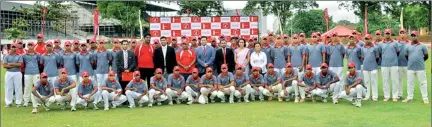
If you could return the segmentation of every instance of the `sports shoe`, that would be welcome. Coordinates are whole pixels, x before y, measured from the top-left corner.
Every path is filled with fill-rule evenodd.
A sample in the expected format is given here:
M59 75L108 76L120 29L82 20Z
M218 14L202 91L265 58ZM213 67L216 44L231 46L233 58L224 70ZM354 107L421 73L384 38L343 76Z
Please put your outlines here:
M360 109L361 105L361 99L357 99L356 106L357 107L359 107Z
M252 94L251 101L255 101L255 96L253 95Z
M314 102L316 102L315 97L313 97L311 98L312 102L316 103Z
M148 107L152 107L152 103L151 103L146 106Z
M157 102L158 107L159 106L163 104L161 102Z
M363 101L366 101L370 99L369 97L365 97L367 98L363 98Z
M71 109L71 111L76 111L76 110L75 106L72 106ZM49 110L49 109L48 108L48 110Z
M98 110L99 108L98 109L97 104L93 104L94 108L94 110Z
M376 102L379 100L377 99L371 99Z
M9 108L11 107L11 104L9 104L4 107Z
M23 105L23 107L27 107L28 106L28 102L25 102Z
M429 104L429 100L427 99L425 99L423 100L424 104Z
M66 109L66 105L62 105L61 108L61 110L65 110ZM87 107L86 105L85 107Z
M278 96L278 101L281 102L283 102L283 98L279 97Z
M237 103L238 101L238 103L242 102L241 99L238 99Z
M337 99L333 99L333 104L338 104L338 100Z
M112 108L115 109L116 107L116 105L112 104Z
M194 101L190 101L185 104L190 105L193 103L193 102Z
M235 102L233 100L229 100L229 103L232 104Z
M214 99L211 99L211 103L215 103Z
M382 101L386 102L390 99L388 98L386 98Z
M299 101L299 97L296 97L294 103L298 103Z
M393 98L393 102L398 102L398 99L397 98Z
M323 103L327 103L327 98L322 98L324 97L321 98Z
M107 107L103 109L106 111L108 111L110 109Z
M42 104L43 108L47 111L51 110L44 104Z
M355 99L352 99L351 101L352 105L356 105L356 103L357 103Z
M143 107L143 104L139 104L139 107Z
M181 104L181 102L178 98L176 101L177 104Z
M17 104L16 107L18 107L18 108L22 106L19 104Z
M249 100L243 100L247 103L249 103Z
M302 100L301 98L299 102L301 103L304 103L305 100L302 98Z
M129 105L131 106L127 106L130 108L135 108L135 105Z
M403 103L412 102L412 99L409 99L407 98L402 101Z
M290 100L290 98L286 98L285 101L289 102Z
M171 101L170 100L168 104L170 105L173 105L173 102Z
M268 101L272 101L273 99L273 97L271 95L269 98L268 96Z
M34 114L38 113L38 109L37 108L33 108L32 113L33 114Z

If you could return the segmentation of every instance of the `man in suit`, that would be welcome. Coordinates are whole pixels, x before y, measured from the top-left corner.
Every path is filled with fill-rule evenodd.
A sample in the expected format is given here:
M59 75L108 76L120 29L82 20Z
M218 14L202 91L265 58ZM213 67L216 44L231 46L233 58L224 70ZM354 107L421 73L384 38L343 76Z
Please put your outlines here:
M215 59L215 64L217 68L217 72L218 74L221 73L221 65L223 64L227 64L228 66L228 70L229 72L233 72L235 64L234 59L234 55L233 51L229 48L225 47L227 46L227 41L225 40L221 40L220 43L220 48L216 50Z
M171 74L173 71L174 66L178 65L177 64L176 58L175 49L170 46L167 45L167 42L166 37L162 36L160 39L160 41L161 47L157 48L154 53L153 60L155 67L156 68L160 68L163 70L164 78L167 79L169 74Z
M128 50L129 48L129 43L127 40L123 40L121 43L122 50L117 52L117 61L118 79L120 80L121 88L122 86L122 91L125 91L125 88L129 82L130 81L122 81L122 72L134 72L137 66L136 59L135 55L134 57L134 52L130 50Z
M205 74L205 70L208 67L213 67L213 65L215 58L215 51L213 47L209 45L207 45L207 38L208 37L204 36L200 38L201 42L201 46L197 48L196 49L197 59L198 63L198 67L200 76Z

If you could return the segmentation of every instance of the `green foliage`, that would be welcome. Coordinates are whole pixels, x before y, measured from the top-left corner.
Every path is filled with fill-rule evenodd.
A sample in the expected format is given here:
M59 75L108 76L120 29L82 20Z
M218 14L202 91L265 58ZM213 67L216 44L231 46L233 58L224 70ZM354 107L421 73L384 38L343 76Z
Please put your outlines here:
M280 15L279 16L279 18L282 28L286 28L289 19L293 14L292 10L296 9L299 11L304 10L308 8L311 8L318 7L318 4L314 1L248 1L246 5L243 9L243 12L245 12L245 14L251 14L258 10L259 9L263 11L263 14L267 16L267 15L272 14L276 16Z
M27 39L28 37L28 33L23 29L27 29L25 28L31 25L23 18L16 18L12 23L12 27L4 30L5 34L5 35L7 39L13 39L15 41L17 39Z
M98 1L97 4L98 9L102 17L102 18L111 19L115 19L119 20L123 29L127 31L132 35L138 30L139 30L139 17L138 15L140 10L144 9L146 4L145 1Z
M322 10L311 10L307 11L301 11L297 12L290 22L288 23L292 23L292 30L290 24L285 27L285 32L289 33L290 32L297 33L303 32L308 36L313 32L318 32L316 31L322 32L322 33L327 31L326 28L326 24L324 18L324 11ZM333 17L329 16L329 29L333 28L331 27L330 27L333 23L332 18Z
M345 26L349 25L353 25L354 23L349 22L351 21L345 20L341 20L339 21L335 24Z
M180 7L180 11L178 11L178 14L185 14L188 12L185 10L189 9L191 15L200 16L218 16L222 15L225 10L223 7L222 1L180 1L179 5Z
M373 33L377 30L379 30L383 31L386 29L392 29L392 33L394 34L398 32L400 28L399 25L399 19L395 18L393 18L390 16L385 15L375 12L370 12L372 13L368 13L368 33ZM364 22L365 21L361 20L360 21L357 25L356 29L359 31L363 31L363 26Z

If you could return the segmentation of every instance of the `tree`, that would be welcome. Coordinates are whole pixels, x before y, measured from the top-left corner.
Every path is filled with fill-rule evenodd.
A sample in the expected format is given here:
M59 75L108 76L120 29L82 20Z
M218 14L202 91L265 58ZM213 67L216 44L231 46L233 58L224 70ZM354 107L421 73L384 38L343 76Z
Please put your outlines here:
M110 19L116 19L120 21L120 24L123 29L123 30L128 31L131 36L133 36L136 31L139 30L139 26L138 20L141 20L143 23L143 20L139 19L139 11L140 11L144 8L146 4L145 1L98 1L97 4L98 9L103 18Z
M179 5L180 7L180 11L178 11L178 14L183 15L181 14L186 14L188 9L189 9L191 15L202 16L218 16L222 15L225 10L223 7L222 1L180 1Z
M382 14L379 12L370 12L372 13L368 13L368 33L373 33L377 30L385 31L383 30L386 29L392 29L393 32L392 33L394 34L398 32L400 28L399 27L399 19L397 18L392 18L391 16ZM363 28L364 20L360 20L360 21L357 25L356 29L359 31L363 31Z
M6 38L15 41L18 39L26 39L28 38L28 34L27 33L24 29L29 26L30 26L27 21L23 18L16 18L12 23L12 27L4 30Z
M270 14L274 14L275 16L279 16L279 18L282 28L286 28L289 19L293 14L292 10L296 9L300 11L309 8L319 7L317 3L313 1L248 1L246 5L243 9L243 12L248 15L253 13L258 9L262 10L264 15L266 16Z
M324 11L322 10L311 10L307 11L300 11L296 13L291 22L293 26L292 27L292 32L294 33L298 33L303 32L307 35L309 35L313 32L317 32L318 31L324 33L322 32L326 32L326 24L324 18ZM332 17L329 17L329 28L333 22L332 19ZM285 29L285 31L289 33L291 29L288 25Z
M425 1L413 1L409 2L401 1L400 2L396 1L386 1L388 2L383 2L383 6L385 7L385 11L390 14L393 18L399 18L400 15L402 10L402 6L404 9L404 15L403 19L404 23L404 27L408 27L410 26L414 28L415 29L419 29L422 27L426 27L430 26L431 20L431 6L431 2ZM428 13L426 15L426 12L430 12Z
M341 20L339 21L335 24L340 25L347 26L348 25L352 25L354 24L347 20Z

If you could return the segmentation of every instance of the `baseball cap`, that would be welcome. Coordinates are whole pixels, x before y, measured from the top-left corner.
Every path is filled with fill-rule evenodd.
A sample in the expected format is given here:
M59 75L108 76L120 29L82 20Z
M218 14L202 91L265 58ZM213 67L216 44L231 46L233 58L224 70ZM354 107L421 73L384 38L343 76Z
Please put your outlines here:
M79 40L74 40L73 43L75 44L79 44Z
M119 43L120 42L119 39L115 38L112 40L114 43Z
M368 39L372 39L372 36L370 34L366 34L365 36L365 40L367 38Z
M24 41L20 40L15 41L18 43L16 44L23 44L23 42Z
M158 41L160 40L156 39L152 41L155 43L153 44L158 44L160 42Z
M356 30L352 30L352 34L355 35L359 32Z
M192 71L192 73L199 73L199 70L196 68L195 67Z
M187 44L189 42L186 40L182 40L182 44Z
M328 67L327 63L323 63L319 66L322 68L324 67L327 68Z
M155 71L155 73L162 73L162 69L161 68L157 68Z
M284 33L283 38L288 38L288 36L289 35L285 34Z
M54 43L60 43L61 42L60 39L58 39L58 38L54 40Z
M65 46L70 46L71 44L71 42L69 41L65 41Z
M321 32L315 32L317 36L321 36Z
M406 31L403 27L399 32L399 33L403 32L406 33Z
M104 39L100 39L99 42L100 44L104 44L105 43Z
M41 33L40 32L37 36L37 38L44 38L44 35Z
M268 35L269 36L273 36L273 32L269 32Z
M108 75L110 75L114 76L116 74L115 71L112 70L108 72Z
M271 68L270 67L274 68L274 65L272 63L268 63L267 66L267 68Z
M47 78L48 76L49 75L45 72L44 72L40 74L40 78Z
M379 30L376 30L375 33L375 35L381 35L383 33Z
M207 67L206 70L206 72L212 72L213 69L211 67Z
M312 65L311 64L307 64L306 67L306 69L312 69Z
M236 65L236 69L242 69L242 65L238 64Z
M291 36L295 39L299 38L299 35L298 34L294 34Z
M180 67L178 66L174 66L173 70L175 71L179 71L180 69Z
M351 35L350 33L349 38L353 37L354 39L354 35L352 33Z
M312 33L311 36L312 37L317 37L317 34L316 33Z
M228 69L228 68L227 64L222 64L221 67L221 69Z
M391 29L385 29L385 32L383 33L387 34L391 34Z
M96 40L95 39L91 39L90 38L89 43L95 43Z
M60 71L60 75L62 73L66 73L67 75L68 72L66 68L61 68Z
M177 39L176 38L172 38L172 41L177 41Z
M85 43L81 43L81 46L87 46L87 44Z
M83 77L89 76L89 73L87 71L83 71L85 72L82 72L81 76L82 74L82 78Z
M31 41L27 43L27 45L31 45L31 46L35 45L35 43Z
M411 34L411 36L416 35L414 36L418 36L418 31L412 31Z
M140 71L134 71L133 75L136 76L140 76Z
M15 47L15 49L18 45L18 44L13 42L11 45L11 47Z
M304 34L303 32L299 34L299 37L305 37L305 32Z
M332 37L338 36L338 33L336 32L334 32L330 35L332 35Z
M197 39L197 37L193 37L192 40L192 41L196 41Z
M255 67L254 67L253 66L252 71L257 71L261 68Z
M292 64L290 63L286 63L286 66L284 67L288 68L292 68Z
M281 39L282 37L280 35L276 35L276 39Z
M184 35L180 38L183 39L187 38L186 37L186 35Z
M46 46L53 46L53 43L50 41L49 40L46 44Z
M355 63L353 62L349 62L348 65L348 67L355 67Z
M263 40L267 40L267 36L263 36L262 38Z

